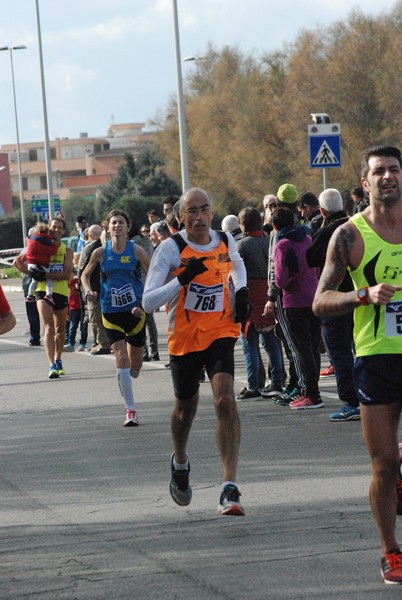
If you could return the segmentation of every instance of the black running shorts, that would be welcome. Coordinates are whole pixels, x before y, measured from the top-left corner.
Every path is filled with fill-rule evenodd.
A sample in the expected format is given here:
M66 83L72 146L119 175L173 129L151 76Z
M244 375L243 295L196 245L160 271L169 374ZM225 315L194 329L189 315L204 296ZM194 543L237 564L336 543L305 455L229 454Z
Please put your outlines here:
M401 383L402 361L402 355L396 354L388 354L384 355L379 355L359 357L356 359L354 369L354 380L356 393L360 403L365 405L386 404L394 402L401 402Z
M170 355L170 360L171 372L175 395L179 399L185 399L190 398L195 395L199 387L200 375L204 365L210 381L216 373L227 373L234 376L234 347L236 342L236 338L219 338L204 350L197 352L193 352L180 356Z
M120 340L125 340L131 345L137 347L145 346L145 326L146 318L145 313L140 317L134 316L131 311L124 311L126 312L106 313L102 314L102 322L105 328L108 340L111 345Z
M56 311L64 309L68 306L68 296L56 293L52 293L53 301L53 310ZM45 291L39 291L37 292L36 293L36 299L37 301L45 299L46 293ZM48 304L52 305L49 301L45 300Z

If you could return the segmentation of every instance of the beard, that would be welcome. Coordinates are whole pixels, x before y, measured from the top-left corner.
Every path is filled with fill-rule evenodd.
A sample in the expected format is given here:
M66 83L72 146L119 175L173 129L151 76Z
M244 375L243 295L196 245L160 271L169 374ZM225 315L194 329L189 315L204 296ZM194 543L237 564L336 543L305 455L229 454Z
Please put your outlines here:
M380 189L377 195L376 200L382 204L388 206L392 206L398 203L401 199L401 191L399 185L397 185L393 191L392 189L392 193L386 193L384 194Z

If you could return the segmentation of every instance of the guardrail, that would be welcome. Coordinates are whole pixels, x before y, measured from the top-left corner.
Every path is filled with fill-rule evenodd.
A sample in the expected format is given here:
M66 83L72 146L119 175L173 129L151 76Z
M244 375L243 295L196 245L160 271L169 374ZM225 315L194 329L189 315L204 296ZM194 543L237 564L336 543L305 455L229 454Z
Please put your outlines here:
M18 248L14 249L10 249L0 250L0 265L3 265L8 267L12 267L13 260L22 252L23 248Z

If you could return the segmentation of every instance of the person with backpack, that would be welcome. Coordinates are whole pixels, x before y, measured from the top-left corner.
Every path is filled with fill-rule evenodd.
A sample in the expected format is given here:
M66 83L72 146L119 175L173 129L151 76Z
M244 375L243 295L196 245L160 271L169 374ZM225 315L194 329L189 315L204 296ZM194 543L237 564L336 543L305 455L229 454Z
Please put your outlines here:
M191 188L180 197L179 215L185 227L170 238L163 241L153 255L144 290L143 305L145 311L150 312L163 305L167 305L168 323L168 346L175 397L175 407L172 414L171 423L174 450L170 460L171 471L170 492L174 501L182 507L191 503L192 491L189 481L190 465L186 449L191 426L196 413L199 397L199 381L204 364L211 383L217 419L217 443L223 465L223 486L219 502L219 512L223 515L244 515L245 511L240 502L240 494L236 482L236 477L240 440L240 425L234 393L234 347L240 333L240 322L246 318L250 309L244 263L237 251L232 237L212 229L213 208L211 196L203 189ZM231 301L231 287L233 283L234 310Z

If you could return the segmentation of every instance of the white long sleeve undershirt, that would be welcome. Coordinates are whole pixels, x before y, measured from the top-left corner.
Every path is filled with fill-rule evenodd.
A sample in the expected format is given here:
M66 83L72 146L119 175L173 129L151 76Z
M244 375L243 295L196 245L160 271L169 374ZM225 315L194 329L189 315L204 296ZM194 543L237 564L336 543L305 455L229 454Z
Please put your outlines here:
M171 274L180 266L180 253L178 245L173 239L169 238L161 243L154 253L146 279L142 302L145 312L149 313L166 304L176 296L182 287L177 278ZM228 249L231 262L231 276L236 291L241 288L247 286L247 279L246 272L243 261L237 250L232 236L228 233ZM210 230L210 243L206 245L198 245L189 241L184 229L180 234L190 247L194 250L200 253L207 252L219 246L221 239L218 233L214 230Z

